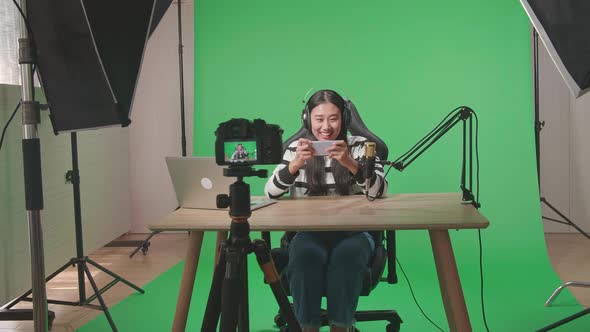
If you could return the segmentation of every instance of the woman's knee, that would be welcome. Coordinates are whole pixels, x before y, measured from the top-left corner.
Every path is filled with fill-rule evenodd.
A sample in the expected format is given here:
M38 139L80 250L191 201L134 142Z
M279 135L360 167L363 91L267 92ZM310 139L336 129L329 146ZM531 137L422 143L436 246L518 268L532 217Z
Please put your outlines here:
M355 236L344 240L335 247L330 256L330 266L346 269L357 269L368 265L373 254L373 251L368 240L365 238L359 236Z
M293 239L289 245L289 266L307 267L322 266L327 265L328 257L327 250L311 236L298 236Z

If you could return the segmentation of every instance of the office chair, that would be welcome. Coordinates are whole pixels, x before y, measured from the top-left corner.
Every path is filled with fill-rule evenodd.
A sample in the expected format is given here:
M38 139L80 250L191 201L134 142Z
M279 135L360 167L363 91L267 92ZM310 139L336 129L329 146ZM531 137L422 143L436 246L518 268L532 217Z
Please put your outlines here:
M395 231L378 231L370 233L375 241L375 251L371 261L366 270L362 286L361 296L368 296L380 281L386 281L390 284L397 284L397 278L395 260L396 254ZM346 99L346 106L350 116L348 131L353 135L366 137L368 141L375 142L377 146L377 154L380 160L387 160L388 150L386 144L366 127L353 103ZM355 316L356 322L369 321L388 321L385 332L399 332L402 321L395 310L373 310L369 311L356 311ZM281 276L281 282L287 294L290 295L289 284L284 270L288 263L288 243L294 234L288 232L283 235L280 248L275 248L270 251L277 269ZM283 148L286 149L290 143L306 135L308 131L303 127L283 143ZM275 317L275 322L282 332L290 331L284 319L279 313ZM328 325L327 311L321 310L322 327ZM262 232L263 239L270 245L270 232ZM386 261L388 268L387 278L383 278Z

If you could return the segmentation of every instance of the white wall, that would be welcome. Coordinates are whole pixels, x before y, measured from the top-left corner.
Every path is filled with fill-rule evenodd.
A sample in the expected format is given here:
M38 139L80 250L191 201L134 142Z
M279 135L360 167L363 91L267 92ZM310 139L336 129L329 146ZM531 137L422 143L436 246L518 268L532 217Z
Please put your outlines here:
M177 203L164 160L164 156L181 156L181 141L178 51L177 5L175 1L164 16L148 42L132 111L129 142L130 142L130 184L132 200L132 232L149 232L147 225L160 220L176 208ZM194 44L194 10L193 1L182 2L182 28L184 51L185 115L187 143L187 155L192 156L193 144Z
M590 232L590 155L589 151L590 133L590 93L576 100L571 94L564 81L541 42L539 49L540 67L539 91L540 105L540 120L545 122L545 126L540 135L541 145L541 193L555 208L587 232ZM578 232L572 227L547 220L543 221L546 232ZM561 217L546 205L542 203L543 216L564 221Z
M128 130L121 128L109 128L93 131L78 132L79 167L81 176L81 209L85 252L89 253L129 230L130 226L130 199L128 181ZM22 167L21 134L21 118L19 112L8 129L0 155L0 306L31 287L31 276L28 227L24 203L24 184ZM71 169L71 147L69 134L54 135L46 111L38 128L41 146L44 205L41 215L44 239L45 269L47 274L52 273L76 255L72 185L65 183L65 173ZM0 85L0 125L4 126L20 97L20 86Z
M570 113L571 119L571 149L572 153L571 160L571 186L570 193L572 210L569 218L587 233L590 233L590 129L590 94L587 94L571 102L572 109ZM570 231L577 232L571 227Z

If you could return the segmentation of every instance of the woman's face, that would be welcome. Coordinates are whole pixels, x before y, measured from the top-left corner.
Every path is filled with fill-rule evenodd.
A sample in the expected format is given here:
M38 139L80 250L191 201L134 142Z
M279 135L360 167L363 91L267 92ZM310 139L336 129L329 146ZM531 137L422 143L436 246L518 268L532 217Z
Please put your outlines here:
M313 135L319 140L336 140L336 139L340 132L342 124L341 113L337 106L331 103L322 103L312 109L310 113L311 121L311 130Z

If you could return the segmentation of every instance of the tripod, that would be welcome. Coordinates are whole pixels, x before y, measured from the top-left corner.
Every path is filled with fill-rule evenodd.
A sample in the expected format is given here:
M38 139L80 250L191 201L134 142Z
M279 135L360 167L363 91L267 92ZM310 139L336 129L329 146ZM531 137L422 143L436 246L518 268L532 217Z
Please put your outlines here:
M232 220L230 229L231 235L221 246L218 261L216 265L201 330L203 332L215 332L221 315L220 332L235 332L237 327L240 332L249 332L248 299L247 272L247 255L254 252L258 262L264 274L265 283L269 284L283 316L292 331L299 332L301 329L295 317L287 297L280 283L280 278L270 254L269 248L266 242L262 240L251 241L249 236L250 226L247 219L251 214L249 184L243 182L243 177L250 176L266 177L268 171L264 170L255 171L249 166L232 165L224 170L224 176L237 176L237 181L230 186L230 195L218 195L217 204L219 208L230 207L230 216Z
M74 306L83 306L103 311L108 321L112 331L118 331L102 296L101 295L120 281L132 288L143 294L144 290L105 268L84 255L83 248L83 242L81 218L80 193L80 179L78 167L77 140L77 136L76 132L71 132L72 161L72 169L66 173L66 179L72 183L73 187L75 222L76 248L76 257L72 258L56 271L45 279L45 283L51 280L69 267L77 266L78 274L78 284L79 300L74 302L70 301L54 300L48 299L46 303ZM99 289L87 265L91 265L96 268L114 278L110 283ZM14 306L22 301L33 301L30 297L32 290L30 290L25 293L5 306L8 311ZM86 297L85 280L86 275L94 293L91 297ZM96 298L100 305L91 304Z
M550 203L546 198L541 196L541 183L540 150L540 133L545 123L540 121L539 102L539 58L538 47L539 37L537 31L533 28L533 74L534 96L535 128L536 157L537 163L537 170L540 201L561 217L564 221L544 216L542 216L542 220L547 220L567 225L573 227L581 234L590 240L590 235L585 232ZM557 288L546 302L544 306L549 306L552 302L563 289L569 286L590 287L590 283L586 282L571 281L564 283ZM590 308L589 308L558 321L543 328L537 331L548 331L589 313L590 313Z

